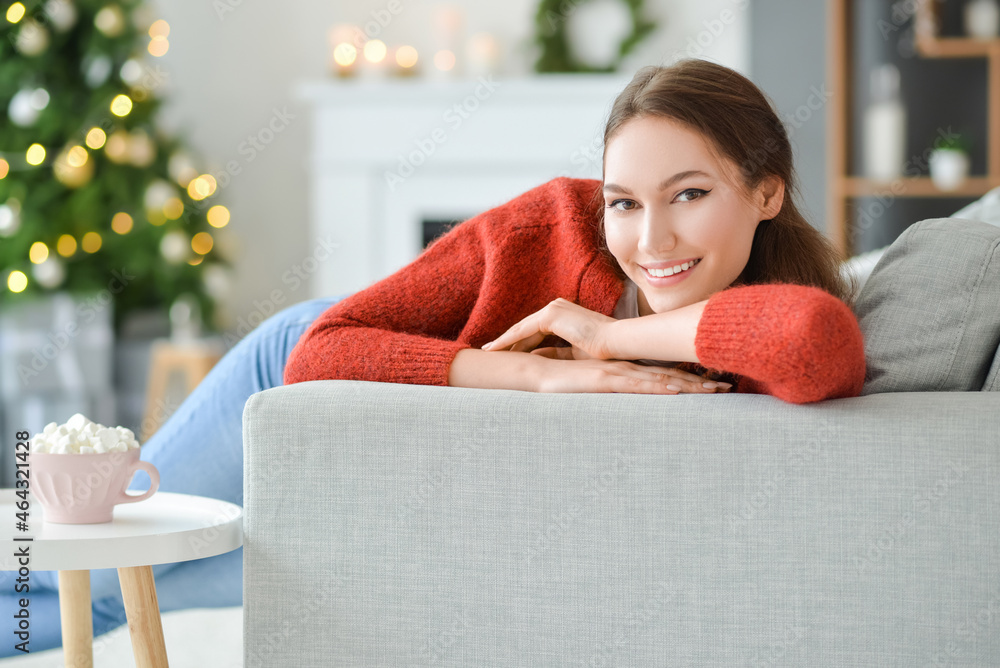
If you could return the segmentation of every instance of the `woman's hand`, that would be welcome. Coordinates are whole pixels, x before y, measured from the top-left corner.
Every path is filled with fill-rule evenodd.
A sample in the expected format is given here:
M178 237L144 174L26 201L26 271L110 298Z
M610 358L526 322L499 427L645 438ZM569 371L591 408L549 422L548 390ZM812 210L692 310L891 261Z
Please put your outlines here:
M555 334L572 345L568 353L574 360L592 359L606 360L613 357L609 344L608 327L616 319L593 311L562 298L557 298L540 310L528 316L511 327L497 339L483 346L483 350L493 351L504 350L519 352L533 351L548 335Z
M549 359L539 367L533 389L538 392L637 393L652 394L707 393L725 393L730 389L727 385L716 383L717 387L709 388L704 386L705 378L676 368L639 365L628 361L595 359L575 360L538 355Z

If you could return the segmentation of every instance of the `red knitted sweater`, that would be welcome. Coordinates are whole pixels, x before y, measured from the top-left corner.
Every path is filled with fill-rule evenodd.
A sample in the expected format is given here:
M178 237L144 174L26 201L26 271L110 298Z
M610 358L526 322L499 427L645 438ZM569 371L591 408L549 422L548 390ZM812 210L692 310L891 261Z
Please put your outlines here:
M609 257L598 250L598 222L594 201L600 180L559 177L451 228L406 267L329 307L306 331L289 355L284 373L284 384L323 379L345 379L447 386L450 363L461 348L480 347L559 296L610 317L625 287ZM781 283L731 287L710 296L696 330L695 351L705 370L723 370L738 380L735 392L768 394L796 404L861 394L865 369L862 333L849 306L820 288ZM541 345L564 344L558 337L548 337Z

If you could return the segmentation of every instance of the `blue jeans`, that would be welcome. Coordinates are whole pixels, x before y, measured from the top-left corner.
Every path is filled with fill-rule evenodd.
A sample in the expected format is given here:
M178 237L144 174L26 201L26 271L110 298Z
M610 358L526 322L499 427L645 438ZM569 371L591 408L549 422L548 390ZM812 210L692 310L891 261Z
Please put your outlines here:
M283 384L283 372L288 355L306 329L322 312L347 295L305 301L275 313L233 346L171 416L142 447L141 458L154 464L160 473L160 491L199 495L243 505L242 411L247 400L254 393ZM185 562L152 566L161 612L188 608L237 606L242 604L242 548L222 555ZM61 646L61 637L57 571L38 571L30 573L30 650L35 652ZM94 637L127 623L116 569L100 569L90 571ZM13 615L23 594L14 594L14 572L0 572L0 657L16 656ZM149 478L143 473L136 476L129 490L148 489Z

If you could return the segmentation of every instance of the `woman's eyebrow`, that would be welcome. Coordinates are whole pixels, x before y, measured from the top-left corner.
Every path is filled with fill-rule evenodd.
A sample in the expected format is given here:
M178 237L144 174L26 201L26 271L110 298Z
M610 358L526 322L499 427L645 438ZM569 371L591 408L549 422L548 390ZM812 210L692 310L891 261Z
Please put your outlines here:
M688 170L679 172L661 182L658 187L658 191L663 191L672 185L684 179L694 176L700 176L711 177L706 172L699 170ZM603 191L607 192L612 191L627 194L632 194L632 191L625 187L614 183L608 183L603 186Z

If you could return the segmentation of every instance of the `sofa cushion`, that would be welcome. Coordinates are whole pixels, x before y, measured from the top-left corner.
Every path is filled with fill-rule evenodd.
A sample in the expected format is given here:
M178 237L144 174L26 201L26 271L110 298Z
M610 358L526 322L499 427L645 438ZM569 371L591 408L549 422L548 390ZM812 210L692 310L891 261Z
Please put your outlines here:
M860 292L854 306L865 341L867 372L862 395L886 392L926 391L977 391L983 388L992 366L1000 338L1000 228L980 221L951 218L921 220L907 228L884 253Z
M984 391L989 391L1000 392L1000 346L995 355L983 386L980 390Z

